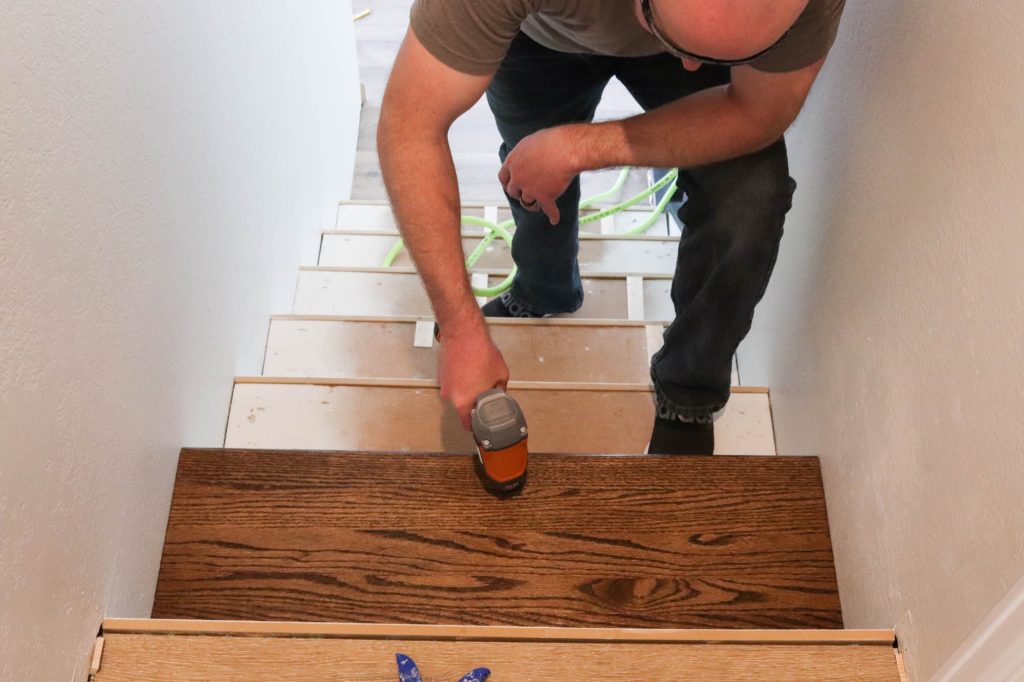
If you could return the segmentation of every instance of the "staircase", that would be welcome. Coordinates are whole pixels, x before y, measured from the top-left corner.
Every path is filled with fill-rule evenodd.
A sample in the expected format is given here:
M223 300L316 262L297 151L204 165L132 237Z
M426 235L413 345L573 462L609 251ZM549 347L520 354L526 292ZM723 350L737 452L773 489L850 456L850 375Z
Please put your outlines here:
M776 456L768 390L745 385L735 364L733 398L716 420L716 457L667 457L643 455L654 413L648 363L672 314L668 293L680 235L666 219L641 238L622 234L648 214L631 210L586 226L579 255L587 297L582 311L568 318L492 321L491 330L513 373L509 389L530 420L530 479L522 495L500 501L483 491L473 471L473 442L438 393L430 306L407 254L388 269L380 265L398 234L380 188L371 140L382 83L403 29L408 0L373 5L390 27L361 26L360 49L368 92L353 194L364 198L340 203L335 224L324 230L318 264L300 269L293 310L271 318L263 372L236 380L222 449L185 449L181 453L151 621L107 619L97 644L90 679L96 682L167 680L395 680L395 653L411 654L429 679L453 682L472 667L489 666L493 680L904 680L892 630L844 630L818 459ZM473 186L495 154L477 106L461 124L472 151L453 143L460 175ZM508 217L489 169L463 213L499 221ZM495 284L506 277L510 261L505 244L494 242L479 264L477 282ZM481 231L466 227L463 243L472 250ZM588 179L597 192L613 182L607 175Z
M734 367L734 397L716 422L718 457L664 457L643 455L654 409L647 367L664 323L655 300L679 237L630 238L608 233L584 237L587 279L607 286L587 293L601 316L493 321L492 332L516 379L509 390L522 404L531 425L531 477L522 495L501 501L482 491L473 468L472 441L437 394L432 320L407 264L381 269L379 261L396 236L385 205L350 201L339 206L338 223L324 234L319 264L300 273L293 312L271 319L263 375L237 378L223 449L184 449L181 455L151 621L106 621L93 680L396 680L394 654L409 653L434 680L454 680L474 666L490 666L493 680L666 679L723 680L901 680L892 630L844 631L817 458L776 456L767 389L743 385ZM495 243L488 263L501 278L503 246ZM354 274L368 277L359 283L330 279ZM635 257L650 271L628 271ZM628 214L617 219L622 226L639 218Z

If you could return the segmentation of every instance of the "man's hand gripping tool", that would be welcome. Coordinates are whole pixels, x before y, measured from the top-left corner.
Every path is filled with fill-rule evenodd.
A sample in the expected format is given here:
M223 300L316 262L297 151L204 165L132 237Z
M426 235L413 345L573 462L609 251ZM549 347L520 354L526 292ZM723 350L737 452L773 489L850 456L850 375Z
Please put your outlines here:
M471 414L472 430L477 447L481 477L485 487L494 492L507 494L516 492L525 484L528 460L527 438L528 430L524 414L516 401L507 395L503 389L497 388L481 393Z

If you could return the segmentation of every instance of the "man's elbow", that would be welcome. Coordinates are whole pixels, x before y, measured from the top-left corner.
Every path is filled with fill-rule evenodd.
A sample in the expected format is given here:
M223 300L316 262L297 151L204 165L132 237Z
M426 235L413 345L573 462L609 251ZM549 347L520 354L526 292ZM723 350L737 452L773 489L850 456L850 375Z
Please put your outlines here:
M794 122L799 112L800 107L784 107L774 110L751 110L745 117L748 122L749 138L752 143L750 153L762 150L779 140Z
M376 138L378 153L382 154L390 148L415 144L446 144L450 123L433 117L421 115L414 107L397 106L385 100L382 105L377 127Z
M782 137L794 122L799 112L799 108L794 111L787 111L772 119L766 122L763 129L763 138L765 142L764 146L768 146Z

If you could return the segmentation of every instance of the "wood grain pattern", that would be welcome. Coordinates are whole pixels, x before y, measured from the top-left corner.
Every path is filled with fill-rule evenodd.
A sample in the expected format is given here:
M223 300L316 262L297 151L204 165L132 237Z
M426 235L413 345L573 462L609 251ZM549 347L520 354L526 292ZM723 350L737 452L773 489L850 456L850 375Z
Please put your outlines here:
M298 681L377 682L396 679L394 653L401 652L413 656L427 680L450 682L473 668L486 665L492 672L490 682L579 680L618 682L625 680L699 680L703 682L818 682L822 681L896 682L900 680L890 646L811 645L476 642L328 639L273 637L176 636L136 634L111 634L97 682L172 682L178 680L221 682Z
M164 618L627 627L834 628L842 625L818 463L815 458L730 458L532 456L530 482L522 496L498 501L480 490L469 456L213 450L184 450L180 462L153 615Z

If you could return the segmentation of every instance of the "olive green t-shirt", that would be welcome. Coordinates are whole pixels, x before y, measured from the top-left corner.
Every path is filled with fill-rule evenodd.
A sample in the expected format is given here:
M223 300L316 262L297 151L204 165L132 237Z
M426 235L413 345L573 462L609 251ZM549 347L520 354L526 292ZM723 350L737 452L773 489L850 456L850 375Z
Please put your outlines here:
M660 42L642 28L634 13L634 0L415 0L411 10L410 25L416 36L431 54L450 67L466 74L485 75L495 72L518 30L547 48L561 52L629 57L654 55L665 51ZM812 64L825 56L834 42L845 0L809 0L808 5L782 40L765 54L749 65L768 72L793 71Z

